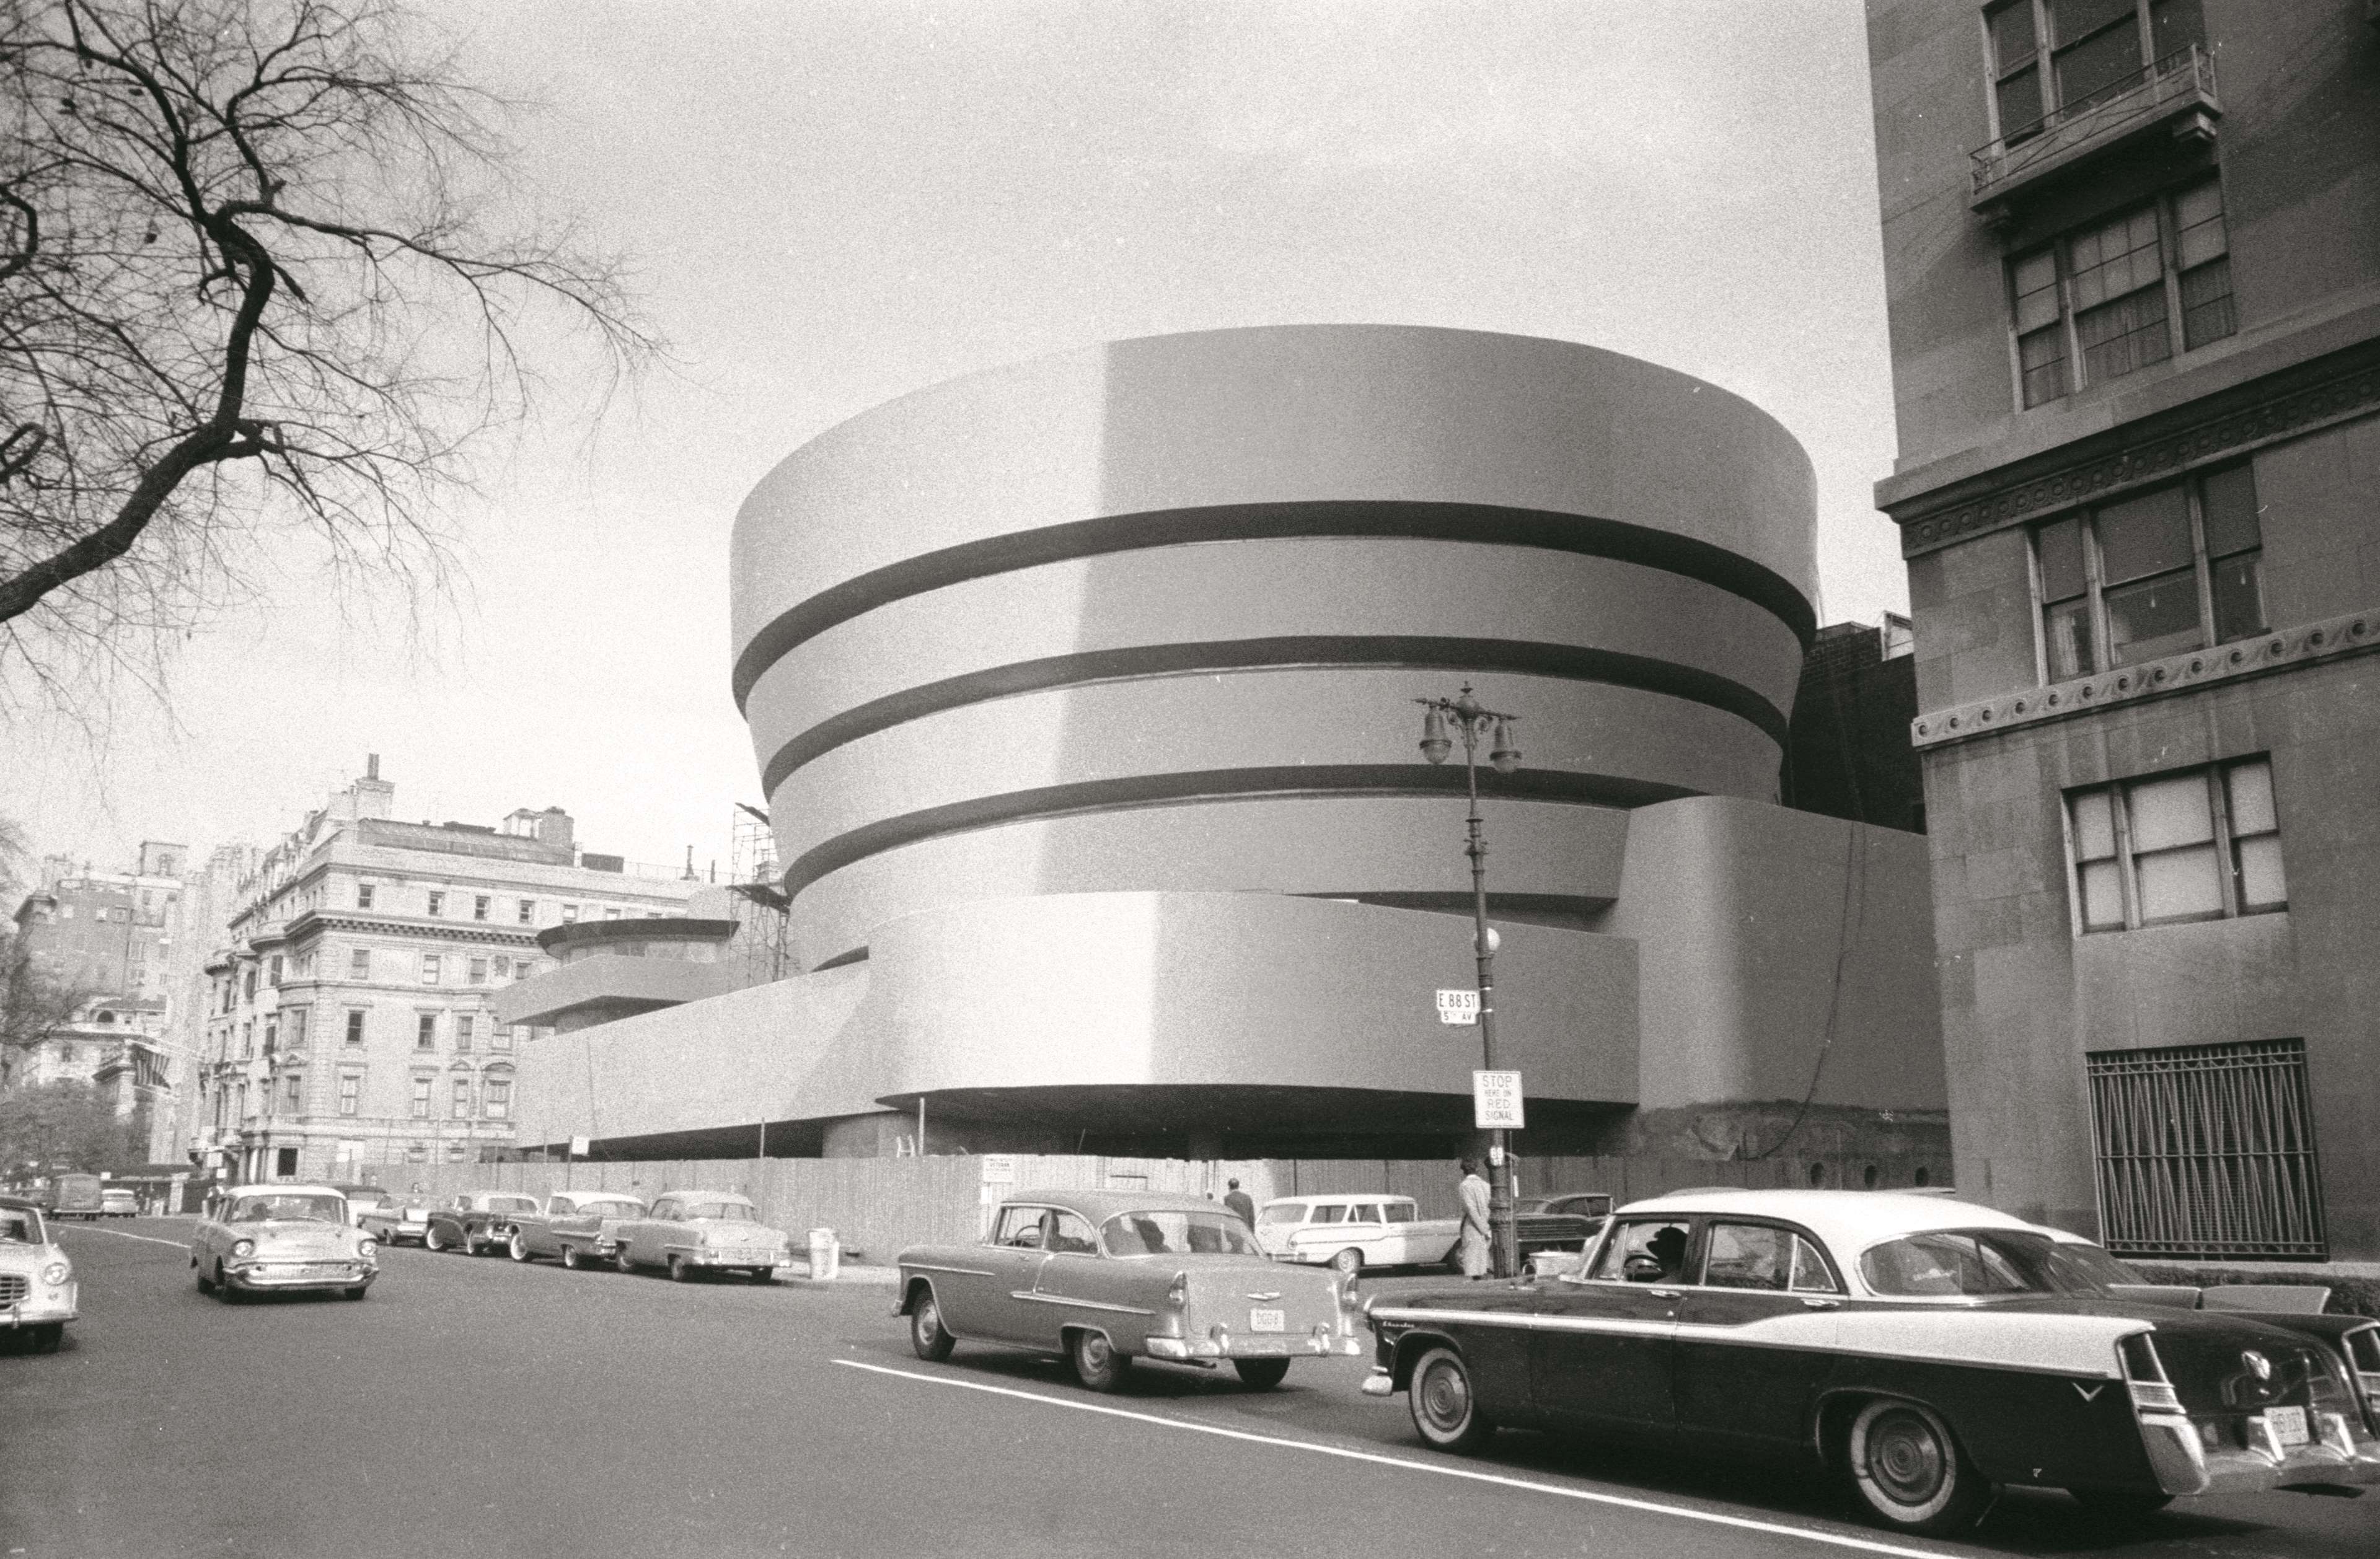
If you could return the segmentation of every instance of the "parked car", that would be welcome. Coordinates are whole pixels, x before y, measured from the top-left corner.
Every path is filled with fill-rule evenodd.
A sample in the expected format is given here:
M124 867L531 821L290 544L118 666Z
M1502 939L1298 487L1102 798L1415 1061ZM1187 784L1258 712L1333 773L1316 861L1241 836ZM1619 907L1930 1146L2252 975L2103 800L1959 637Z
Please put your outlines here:
M350 1217L359 1224L365 1215L397 1200L394 1192L383 1187L361 1184L334 1184L332 1189L338 1190L347 1201Z
M1227 1359L1245 1384L1261 1390L1279 1384L1294 1358L1360 1354L1365 1347L1351 1285L1335 1275L1271 1263L1238 1217L1216 1203L1186 1197L1111 1192L1039 1191L1018 1194L999 1206L989 1238L980 1244L912 1248L898 1257L901 1289L895 1313L909 1318L913 1349L926 1360L946 1360L957 1341L993 1343L1065 1356L1084 1385L1098 1392L1115 1389L1135 1359L1146 1358L1212 1368Z
M357 1227L382 1243L391 1245L406 1243L425 1244L431 1210L426 1201L419 1197L386 1201L355 1215Z
M363 1299L378 1272L376 1240L350 1225L345 1197L329 1186L277 1183L235 1187L214 1202L197 1228L189 1252L198 1288L231 1303L251 1291L337 1291L349 1299Z
M103 1187L101 1192L100 1216L131 1217L140 1215L140 1207L139 1195L128 1188Z
M520 1193L480 1192L456 1194L446 1206L431 1210L424 1232L424 1247L431 1252L456 1250L472 1256L506 1250L521 1217L537 1214L540 1206L534 1197Z
M641 1218L607 1220L615 1245L614 1261L624 1273L641 1265L665 1267L673 1281L686 1281L700 1272L742 1271L757 1282L770 1282L793 1263L790 1235L760 1222L756 1205L748 1197L722 1191L663 1191Z
M1366 1193L1332 1193L1272 1199L1259 1210L1256 1231L1259 1247L1281 1261L1311 1264L1327 1264L1350 1276L1365 1268L1439 1264L1449 1261L1461 1228L1457 1219L1420 1220L1414 1198Z
M70 1260L50 1235L39 1208L30 1199L0 1198L0 1328L12 1336L22 1336L36 1352L56 1352L62 1341L66 1324L79 1318L79 1287Z
M1377 1360L1366 1395L1405 1393L1415 1431L1439 1449L1475 1450L1502 1423L1677 1442L1727 1454L1818 1455L1884 1526L1937 1534L1971 1523L2000 1482L2066 1487L2087 1505L2119 1514L2152 1511L2176 1495L2380 1483L2380 1323L2356 1316L2221 1314L2119 1299L2064 1238L1993 1210L1944 1199L1882 1192L1733 1190L1677 1194L1621 1208L1577 1278L1405 1296L1371 1307Z
M51 1218L61 1221L70 1218L96 1221L103 1214L103 1181L97 1174L59 1174L54 1180L48 1203Z
M615 1258L617 1244L605 1224L642 1218L648 1211L643 1201L625 1193L596 1190L553 1192L536 1215L521 1214L507 1247L513 1261L525 1263L540 1256L559 1259L565 1267L576 1269L600 1259L609 1262Z

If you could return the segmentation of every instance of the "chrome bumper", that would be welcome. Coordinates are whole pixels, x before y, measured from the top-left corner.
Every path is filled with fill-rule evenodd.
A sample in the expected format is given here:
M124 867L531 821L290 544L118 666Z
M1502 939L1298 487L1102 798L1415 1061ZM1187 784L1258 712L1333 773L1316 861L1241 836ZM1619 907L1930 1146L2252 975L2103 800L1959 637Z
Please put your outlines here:
M1361 1384L1362 1394L1371 1396L1390 1396L1396 1391L1392 1372L1383 1368L1376 1368Z
M357 1263L318 1263L231 1265L225 1269L225 1282L243 1289L283 1291L314 1288L345 1288L371 1281L377 1275L377 1265ZM300 1265L311 1268L344 1266L344 1273L308 1272L301 1275L285 1269Z
M2140 1421L2148 1454L2163 1492L2175 1495L2255 1493L2304 1486L2380 1486L2380 1444L2346 1415L2325 1410L2313 1414L2314 1435L2306 1444L2285 1448L2266 1432L2262 1444L2207 1446L2192 1419L2177 1414L2143 1414Z
M79 1320L79 1288L70 1283L63 1288L51 1290L48 1297L38 1299L30 1297L0 1308L0 1324L11 1329Z
M1356 1357L1366 1351L1362 1337L1341 1335L1232 1335L1191 1338L1148 1336L1144 1345L1150 1358L1174 1360L1348 1356Z

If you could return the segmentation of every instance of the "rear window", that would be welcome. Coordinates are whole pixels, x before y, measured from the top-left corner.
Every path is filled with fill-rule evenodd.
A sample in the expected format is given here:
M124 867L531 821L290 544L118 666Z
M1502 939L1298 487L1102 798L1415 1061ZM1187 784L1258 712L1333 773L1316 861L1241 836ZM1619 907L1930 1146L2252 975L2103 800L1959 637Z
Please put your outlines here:
M1860 1271L1869 1288L1878 1295L1897 1297L1985 1297L2057 1291L2045 1274L2047 1239L2036 1236L2030 1240L1997 1231L1930 1231L1879 1244L1861 1254Z
M1411 1222L1415 1220L1415 1208L1412 1202L1394 1202L1385 1205L1386 1222L1394 1223Z
M495 1212L537 1212L538 1206L534 1200L525 1197L493 1196L487 1200L486 1210Z
M1315 1206L1310 1222L1317 1225L1338 1224L1346 1221L1349 1210L1346 1206L1338 1204L1325 1204Z
M1304 1218L1307 1208L1302 1203L1269 1204L1260 1211L1258 1220L1259 1225L1269 1227L1300 1223Z

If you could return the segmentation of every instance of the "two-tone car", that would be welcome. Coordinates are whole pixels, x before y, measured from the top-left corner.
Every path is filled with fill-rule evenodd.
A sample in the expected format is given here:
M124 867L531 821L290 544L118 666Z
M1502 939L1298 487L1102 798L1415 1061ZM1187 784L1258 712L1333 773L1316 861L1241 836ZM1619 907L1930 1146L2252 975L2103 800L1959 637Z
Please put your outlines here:
M913 1350L925 1360L945 1360L958 1341L994 1344L1065 1357L1085 1387L1113 1391L1136 1358L1213 1368L1228 1360L1245 1384L1260 1390L1278 1385L1295 1359L1360 1354L1366 1346L1351 1285L1338 1275L1270 1261L1239 1216L1207 1200L1134 1193L1050 1190L1021 1193L1001 1203L980 1244L914 1247L898 1257L900 1295L895 1313L908 1318Z
M39 1205L29 1200L0 1197L0 1336L22 1340L36 1352L55 1352L60 1348L67 1323L79 1319L79 1287L70 1259L49 1233Z
M344 1195L328 1186L273 1183L236 1187L213 1200L193 1236L189 1257L199 1290L232 1302L252 1292L336 1291L348 1299L363 1299L378 1273L378 1242L350 1222Z
M1330 1265L1350 1277L1366 1268L1442 1264L1450 1260L1461 1229L1457 1219L1420 1220L1415 1198L1372 1193L1329 1193L1276 1198L1265 1203L1259 1212L1255 1231L1262 1250L1282 1262Z
M354 1215L357 1226L382 1244L425 1244L432 1209L427 1201L418 1196L398 1201L386 1201Z
M753 1200L738 1193L690 1190L662 1192L640 1218L603 1220L616 1246L613 1258L624 1273L641 1265L664 1268L673 1281L686 1281L703 1273L740 1272L758 1282L769 1283L793 1267L792 1240L787 1233L762 1222Z
M456 1194L446 1206L431 1210L422 1239L428 1251L457 1251L471 1256L506 1251L522 1217L536 1215L540 1209L535 1197L520 1193L476 1192Z
M1615 1213L1575 1278L1401 1295L1370 1308L1377 1360L1366 1395L1404 1394L1419 1437L1441 1450L1475 1450L1501 1424L1682 1444L1726 1456L1811 1456L1842 1476L1876 1521L1901 1530L1938 1534L1971 1523L2000 1483L2064 1487L2088 1506L2117 1514L2153 1511L2177 1495L2356 1488L2380 1483L2380 1322L2358 1316L2189 1311L2118 1295L2071 1239L1985 1207L1909 1193L1778 1190L1682 1193L1632 1204Z
M641 1200L623 1192L566 1190L552 1193L538 1213L519 1215L506 1250L514 1262L526 1263L542 1257L559 1260L564 1266L574 1270L599 1263L613 1265L618 1243L607 1225L644 1218L648 1209Z

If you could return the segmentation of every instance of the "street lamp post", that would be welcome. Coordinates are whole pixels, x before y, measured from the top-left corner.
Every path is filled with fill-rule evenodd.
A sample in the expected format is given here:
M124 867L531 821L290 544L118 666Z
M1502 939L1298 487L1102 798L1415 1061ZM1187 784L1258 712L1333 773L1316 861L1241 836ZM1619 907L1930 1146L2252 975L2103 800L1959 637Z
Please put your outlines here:
M1476 746L1493 730L1489 761L1499 773L1512 773L1521 759L1510 729L1516 716L1484 708L1474 697L1467 683L1455 699L1418 698L1426 711L1421 751L1431 764L1443 763L1452 751L1450 726L1459 734L1464 755L1468 801L1466 853L1471 864L1483 1070L1496 1070L1492 961L1499 939L1488 925L1485 887L1487 848L1484 841L1476 780ZM1512 1161L1506 1131L1499 1127L1490 1133L1490 1213L1492 1273L1506 1279L1519 1271Z

